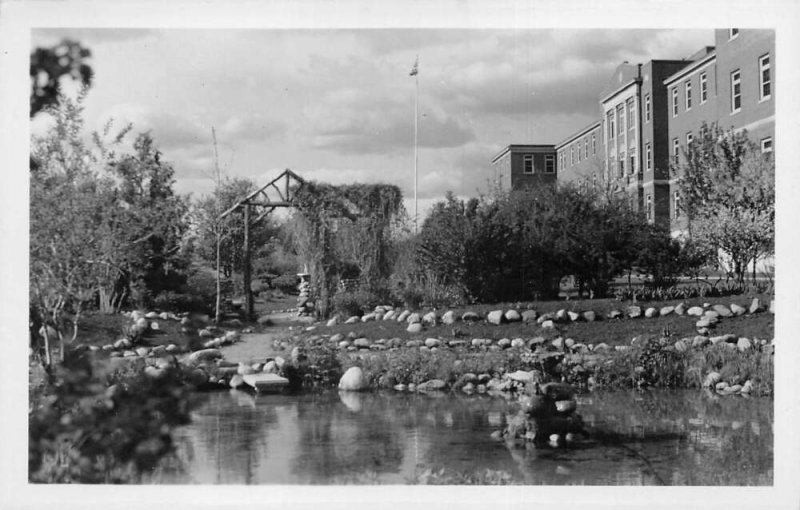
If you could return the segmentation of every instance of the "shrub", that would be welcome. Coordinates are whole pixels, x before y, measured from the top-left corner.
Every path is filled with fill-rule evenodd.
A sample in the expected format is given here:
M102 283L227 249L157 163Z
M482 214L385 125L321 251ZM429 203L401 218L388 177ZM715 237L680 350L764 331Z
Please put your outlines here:
M209 305L201 296L185 293L179 293L171 291L165 291L156 296L154 302L154 306L158 309L163 311L184 312L202 312L207 310Z
M278 289L287 294L297 294L297 287L299 283L299 277L295 274L284 274L279 276L272 279L270 283L272 286Z
M373 292L359 289L354 291L340 290L334 295L333 302L334 312L348 316L360 316L367 311L382 303L380 296Z

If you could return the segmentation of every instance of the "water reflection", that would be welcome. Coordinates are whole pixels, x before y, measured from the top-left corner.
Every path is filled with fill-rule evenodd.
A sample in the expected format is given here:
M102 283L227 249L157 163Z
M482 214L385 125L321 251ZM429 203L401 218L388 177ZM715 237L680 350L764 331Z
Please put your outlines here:
M481 473L488 469L508 472L515 481L528 484L764 485L773 483L773 401L768 399L721 398L695 391L610 392L580 396L578 406L590 434L569 448L510 448L489 438L492 431L502 428L518 410L515 403L483 396L328 393L302 396L262 395L235 391L205 394L191 424L177 431L178 459L184 470L163 467L152 478L156 483L288 484L340 484L345 483L402 484L414 481L424 470L446 468L451 473Z

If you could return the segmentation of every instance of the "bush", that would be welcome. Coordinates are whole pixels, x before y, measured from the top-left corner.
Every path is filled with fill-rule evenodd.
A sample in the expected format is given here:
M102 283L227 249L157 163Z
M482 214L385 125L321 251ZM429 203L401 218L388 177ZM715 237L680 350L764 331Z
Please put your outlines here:
M299 277L295 274L283 274L283 275L273 278L270 283L272 286L278 289L287 294L297 294L297 287L299 283Z
M159 294L154 301L154 306L158 309L163 311L182 312L204 312L209 308L209 304L200 296L184 293L179 293L171 291L166 291Z
M373 292L359 289L354 291L340 290L334 295L333 302L334 312L347 316L360 316L381 303L381 297Z

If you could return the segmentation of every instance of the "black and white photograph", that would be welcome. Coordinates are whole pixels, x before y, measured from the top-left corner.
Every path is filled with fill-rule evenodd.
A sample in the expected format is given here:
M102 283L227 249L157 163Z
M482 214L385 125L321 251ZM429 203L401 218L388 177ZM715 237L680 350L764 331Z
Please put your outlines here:
M2 188L2 319L5 458L1 479L12 508L181 507L193 508L393 506L659 508L795 508L800 505L796 329L800 308L794 262L798 148L797 35L800 7L791 2L744 2L609 3L501 2L244 2L166 3L143 0L125 3L11 1L0 5L0 134L7 185Z

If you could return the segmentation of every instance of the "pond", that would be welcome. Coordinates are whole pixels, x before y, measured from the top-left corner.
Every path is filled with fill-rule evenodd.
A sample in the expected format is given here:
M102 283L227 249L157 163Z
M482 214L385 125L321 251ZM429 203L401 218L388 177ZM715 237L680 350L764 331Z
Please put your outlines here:
M151 483L214 484L414 484L426 471L446 468L447 474L475 476L489 469L502 472L513 481L526 484L647 485L771 485L773 481L773 400L764 398L720 397L699 391L598 392L579 396L578 409L591 433L565 448L523 446L511 447L490 437L493 431L501 429L518 410L517 404L499 397L381 393L347 394L333 391L320 394L288 395L259 395L235 390L197 395L200 400L191 424L176 430L177 456L150 476Z

